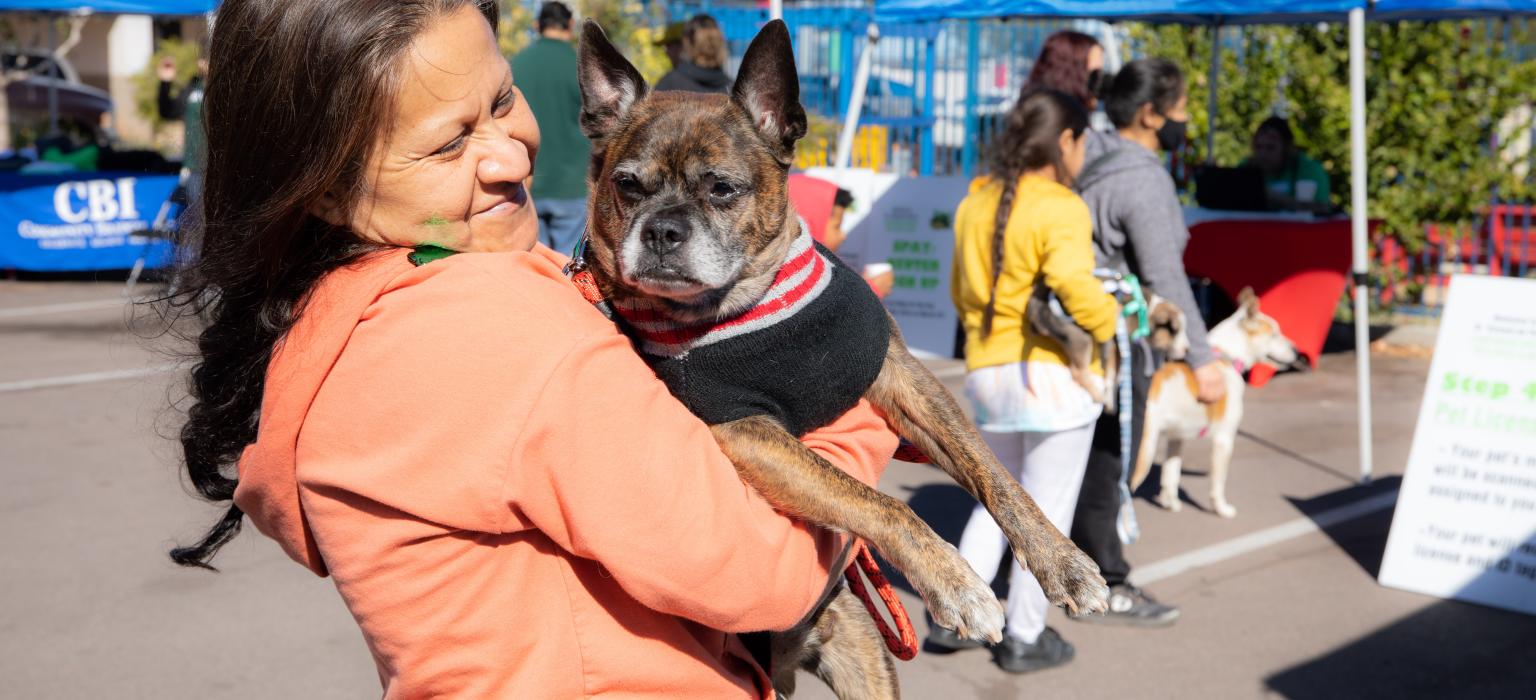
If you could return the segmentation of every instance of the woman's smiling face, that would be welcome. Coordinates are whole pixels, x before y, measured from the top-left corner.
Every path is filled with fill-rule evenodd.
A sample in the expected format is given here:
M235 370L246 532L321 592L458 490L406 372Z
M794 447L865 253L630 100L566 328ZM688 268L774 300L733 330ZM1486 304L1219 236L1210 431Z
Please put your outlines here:
M536 121L513 83L509 64L498 51L494 34L484 17L470 6L438 19L419 35L401 61L392 128L382 134L365 172L361 194L344 222L352 231L369 240L396 246L435 245L459 251L489 252L531 249L537 242L538 220L527 188L540 137ZM328 221L335 212L319 212Z

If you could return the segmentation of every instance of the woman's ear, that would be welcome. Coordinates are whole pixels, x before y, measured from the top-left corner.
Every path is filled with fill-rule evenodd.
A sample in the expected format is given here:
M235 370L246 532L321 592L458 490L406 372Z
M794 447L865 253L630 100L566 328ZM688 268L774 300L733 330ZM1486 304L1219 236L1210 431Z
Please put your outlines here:
M1157 113L1152 103L1148 102L1139 107L1137 113L1137 121L1140 126L1149 131L1157 131L1163 126L1163 122L1166 122L1166 118Z
M310 214L335 227L344 228L350 223L347 219L346 213L339 197L328 192L321 195L308 209Z
M1062 130L1058 140L1058 152L1066 160L1074 151L1077 146L1078 139L1070 128Z

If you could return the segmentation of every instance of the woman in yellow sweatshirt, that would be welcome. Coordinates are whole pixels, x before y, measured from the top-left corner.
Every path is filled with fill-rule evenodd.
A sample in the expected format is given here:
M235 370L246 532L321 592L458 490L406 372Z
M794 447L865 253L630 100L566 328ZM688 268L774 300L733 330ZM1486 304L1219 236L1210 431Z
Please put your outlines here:
M1032 333L1025 320L1025 306L1037 281L1042 281L1054 292L1071 318L1101 342L1113 337L1118 306L1093 275L1092 224L1087 205L1068 187L1082 167L1087 113L1075 99L1051 90L1026 90L1007 116L1004 130L994 143L990 174L977 180L957 211L953 295L966 330L967 392L988 445L1062 532L1069 531L1100 406L1070 375L1063 349L1054 340ZM1049 606L1037 582L1015 563L1009 584L1007 635L993 650L994 660L1006 671L1021 673L1059 665L1073 658L1073 648L1043 622ZM1007 542L988 512L975 509L960 542L960 551L984 579L994 577ZM969 646L951 633L934 626L929 649L956 650Z

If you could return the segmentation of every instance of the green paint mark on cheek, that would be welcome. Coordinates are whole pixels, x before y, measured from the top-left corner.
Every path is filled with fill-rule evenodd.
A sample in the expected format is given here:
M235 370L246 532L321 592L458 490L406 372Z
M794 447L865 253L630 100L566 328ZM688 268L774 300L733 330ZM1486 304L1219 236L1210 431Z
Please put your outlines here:
M439 214L433 213L420 224L425 230L421 237L423 245L438 246L447 248L451 238L450 222Z

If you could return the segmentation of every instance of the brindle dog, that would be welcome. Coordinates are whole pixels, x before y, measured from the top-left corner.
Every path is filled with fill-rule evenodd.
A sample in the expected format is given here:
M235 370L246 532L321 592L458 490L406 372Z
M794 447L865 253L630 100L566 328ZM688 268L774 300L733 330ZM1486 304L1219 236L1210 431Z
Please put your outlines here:
M770 22L750 44L730 96L665 92L652 94L638 71L615 49L595 22L583 27L578 68L583 102L581 126L591 141L589 244L585 258L603 295L616 304L646 300L663 304L673 317L696 321L726 319L754 306L768 290L785 255L801 232L787 196L786 180L795 142L807 132L790 39L783 22ZM864 538L905 575L924 599L935 622L976 640L1001 640L1004 612L989 586L905 504L859 482L816 455L772 417L754 416L711 426L715 436L746 482L784 512ZM941 383L908 353L893 325L879 376L863 395L884 412L893 427L985 505L1007 535L1015 556L1033 572L1051 601L1078 613L1104 610L1108 591L1094 563L1049 523L1021 486L1002 469ZM842 698L898 697L894 667L866 614L845 590L793 630L777 634L773 644L775 686L787 694L798 666L818 674Z

